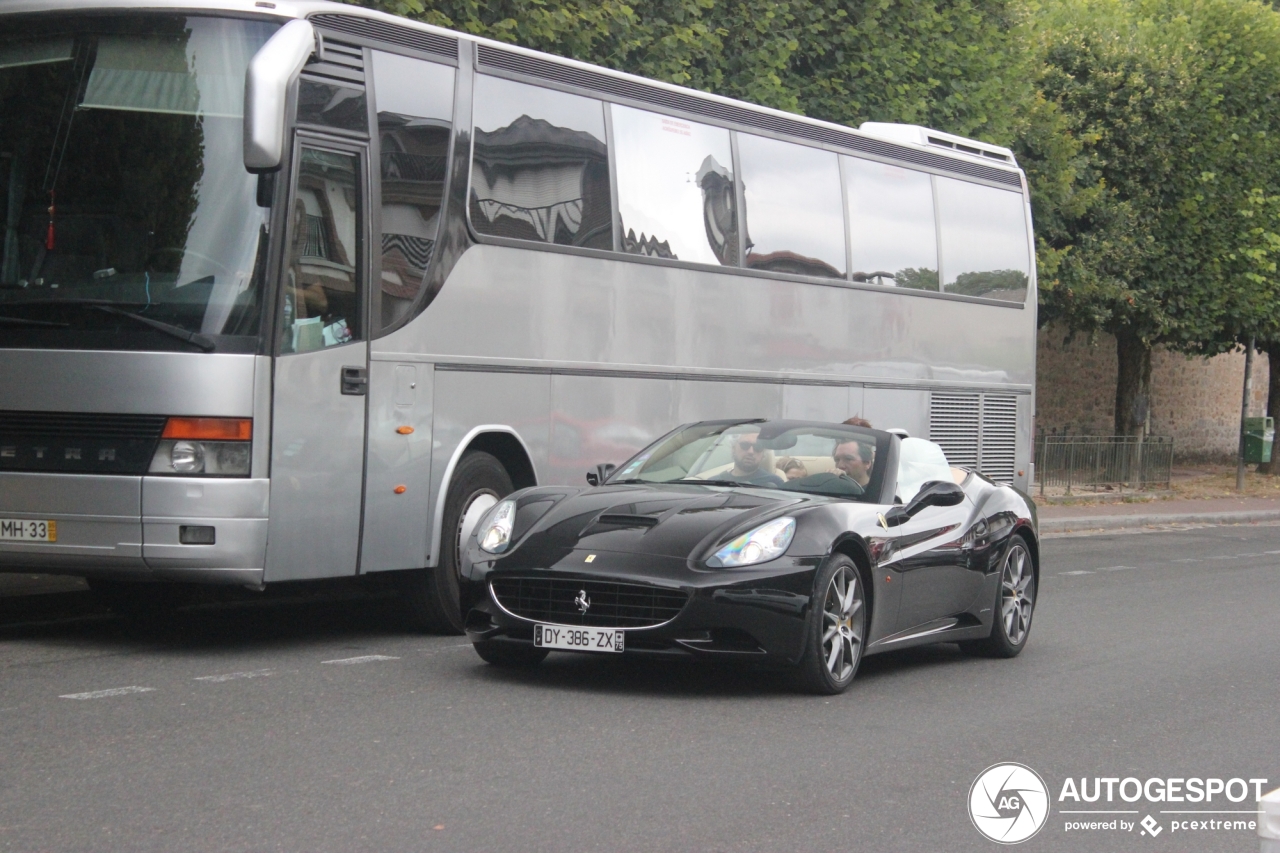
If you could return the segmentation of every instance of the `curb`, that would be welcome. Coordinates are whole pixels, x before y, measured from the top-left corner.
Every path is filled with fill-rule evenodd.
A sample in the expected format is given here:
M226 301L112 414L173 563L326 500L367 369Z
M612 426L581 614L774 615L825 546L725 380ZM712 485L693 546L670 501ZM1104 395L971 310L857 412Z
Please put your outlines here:
M1233 524L1272 521L1280 522L1280 510L1253 510L1209 513L1161 513L1106 516L1081 516L1052 519L1039 519L1039 529L1041 533L1061 533L1088 530L1109 530L1177 524Z

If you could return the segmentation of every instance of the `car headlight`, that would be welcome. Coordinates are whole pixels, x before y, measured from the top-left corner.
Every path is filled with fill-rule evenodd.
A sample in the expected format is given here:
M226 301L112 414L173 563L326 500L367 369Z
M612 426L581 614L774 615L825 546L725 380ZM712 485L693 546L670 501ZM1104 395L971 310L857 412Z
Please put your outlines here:
M477 531L477 538L480 548L487 553L498 554L505 552L511 543L513 525L516 512L516 503L512 500L504 500L497 504L490 512Z
M742 567L772 560L782 555L791 543L795 530L795 519L790 517L775 519L736 538L716 552L707 562L710 567Z

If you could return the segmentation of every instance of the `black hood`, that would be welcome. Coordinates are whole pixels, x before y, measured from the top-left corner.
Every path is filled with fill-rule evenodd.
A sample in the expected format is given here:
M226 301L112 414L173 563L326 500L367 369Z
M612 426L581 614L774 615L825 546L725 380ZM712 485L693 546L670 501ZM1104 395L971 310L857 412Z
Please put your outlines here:
M575 549L603 553L615 552L685 559L700 557L699 552L759 518L761 523L790 509L827 501L821 497L748 488L721 488L693 485L613 485L567 493L564 489L551 490L535 489L515 494L519 508L516 525L514 551L498 559L503 569L553 566ZM536 504L553 502L522 532L519 515L536 513Z

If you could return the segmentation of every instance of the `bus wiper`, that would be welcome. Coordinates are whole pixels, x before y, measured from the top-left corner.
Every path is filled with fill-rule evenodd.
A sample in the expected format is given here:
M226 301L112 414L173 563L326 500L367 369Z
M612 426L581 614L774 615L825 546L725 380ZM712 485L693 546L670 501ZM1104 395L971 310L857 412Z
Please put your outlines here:
M69 324L65 323L45 321L0 315L0 324L9 325L17 325L37 327L64 328L68 328Z
M98 311L116 316L126 317L170 336L191 344L206 352L210 352L216 349L216 343L207 336L187 330L175 325L120 308L108 300L92 299L60 299L46 298L33 300L31 299L6 303L8 305L70 305ZM33 323L42 321L26 321Z
M126 317L148 326L161 332L189 343L199 348L205 352L210 352L217 348L214 341L204 335L186 330L181 327L150 318L140 314L124 310L108 304L91 303L87 307L112 315Z

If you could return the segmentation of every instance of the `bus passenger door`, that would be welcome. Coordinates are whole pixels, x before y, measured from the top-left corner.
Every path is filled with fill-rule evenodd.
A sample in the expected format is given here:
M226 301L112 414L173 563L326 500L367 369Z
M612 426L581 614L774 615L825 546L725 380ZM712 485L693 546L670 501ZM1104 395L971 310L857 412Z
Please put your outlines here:
M300 138L294 156L294 178L288 218L273 389L270 513L266 581L273 581L354 575L358 568L363 495L365 431L368 371L366 275L367 259L366 217L367 159L365 146Z

